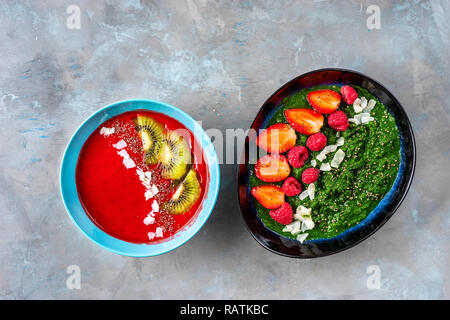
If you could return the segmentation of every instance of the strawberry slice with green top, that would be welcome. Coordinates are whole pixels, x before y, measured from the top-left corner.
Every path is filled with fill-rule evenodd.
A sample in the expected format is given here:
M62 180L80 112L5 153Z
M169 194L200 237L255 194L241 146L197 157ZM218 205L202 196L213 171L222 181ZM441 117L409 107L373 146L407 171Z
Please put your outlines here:
M271 185L262 185L258 186L255 186L251 191L252 194L258 201L262 206L268 209L276 209L280 207L285 201L285 195L281 188L277 186Z
M287 158L283 155L277 154L269 154L260 158L257 162L254 170L257 177L261 180L265 182L276 182L281 181L287 178L291 171Z
M320 132L324 122L324 118L323 115L311 109L286 109L284 112L286 119L289 123L294 129L302 134L309 135Z
M294 129L286 123L279 123L273 125L262 131L257 140L258 146L270 153L283 153L295 146L297 136Z
M310 92L307 96L307 99L311 106L317 111L324 114L330 114L337 110L339 106L341 101L341 97L339 93L328 89L320 90Z

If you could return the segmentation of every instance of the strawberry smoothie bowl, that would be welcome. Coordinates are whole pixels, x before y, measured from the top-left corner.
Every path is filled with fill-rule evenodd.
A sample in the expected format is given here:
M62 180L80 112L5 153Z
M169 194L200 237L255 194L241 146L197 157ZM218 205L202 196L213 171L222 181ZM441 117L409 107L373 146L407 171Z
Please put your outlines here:
M128 100L112 104L101 109L86 120L73 135L67 147L62 160L60 179L61 194L67 211L73 221L85 235L96 243L113 252L124 255L141 257L158 255L174 249L186 242L203 226L213 209L218 193L220 174L217 156L209 138L197 122L178 108L159 102L147 100Z
M384 224L395 211L406 194L413 175L415 160L415 151L413 134L407 117L397 100L380 84L360 74L346 70L329 69L313 72L296 78L281 88L265 103L252 126L258 133L254 136L248 136L239 171L239 194L242 213L252 234L258 242L271 251L287 256L304 258L321 256L338 252L352 246L366 238ZM249 155L250 144L256 145L257 154Z

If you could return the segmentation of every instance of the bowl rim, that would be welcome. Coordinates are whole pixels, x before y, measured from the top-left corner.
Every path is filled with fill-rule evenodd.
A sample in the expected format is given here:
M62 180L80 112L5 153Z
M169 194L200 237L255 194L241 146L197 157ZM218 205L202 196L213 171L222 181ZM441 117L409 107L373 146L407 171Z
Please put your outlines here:
M70 219L79 230L90 240L101 247L111 252L124 256L142 258L156 256L167 253L180 247L190 240L204 225L211 215L217 201L220 187L220 167L218 157L213 144L211 140L202 127L187 113L179 108L164 102L156 100L135 98L136 99L126 99L113 102L102 107L91 114L78 126L71 136L66 145L61 160L59 170L59 192L66 212ZM208 162L208 172L215 174L214 185L210 177L208 187L208 193L212 192L212 201L209 210L198 226L194 229L178 244L157 252L138 253L140 254L127 252L126 250L119 250L105 245L86 232L80 225L69 208L64 190L64 165L69 156L68 149L75 140L78 134L89 121L97 115L126 103L132 104L137 103L159 105L165 108L178 112L188 120L192 122L194 127L199 130L195 134L193 130L189 129L200 144L205 157ZM82 207L84 213L92 223L94 227L109 236L128 245L139 245L143 247L151 247L153 244L138 244L125 241L114 237L99 228L89 217ZM166 114L162 111L148 109L144 106L139 106L119 113L101 121L97 128L104 122L116 116L126 112L143 109L158 112ZM187 125L180 120L168 115L170 117L178 121L187 127ZM199 217L198 216L190 222L192 226ZM171 238L161 243L168 243L176 238ZM87 139L92 133L92 131L82 143L82 147ZM197 216L206 208L202 206ZM196 134L201 133L201 139ZM183 227L184 228L189 227L189 223ZM76 199L81 203L77 194ZM209 152L204 151L207 147ZM204 199L208 198L207 194Z
M242 175L248 173L245 167L248 161L241 161L237 168L237 189L240 212L247 229L254 239L264 248L269 251L281 256L298 259L305 259L318 258L336 254L349 249L355 246L370 237L382 227L393 215L398 209L406 197L411 186L415 171L416 163L416 146L414 134L411 123L405 110L396 97L383 85L378 81L360 72L343 68L320 68L302 74L293 78L285 83L271 94L260 107L250 127L251 129L256 123L256 121L264 111L265 107L271 100L275 96L281 91L293 84L299 79L316 73L327 72L340 72L354 74L366 79L380 87L399 108L403 114L403 118L411 138L411 144L412 154L409 160L411 163L411 172L405 183L406 186L400 197L391 210L391 214L387 216L372 230L353 242L333 251L322 252L312 255L311 254L297 255L290 254L278 251L270 247L257 236L250 227L246 219L246 213L243 209L241 195L241 185ZM247 134L241 155L241 157L245 157L246 153L246 149L249 143L249 136ZM264 228L283 238L283 236L269 229L261 222Z

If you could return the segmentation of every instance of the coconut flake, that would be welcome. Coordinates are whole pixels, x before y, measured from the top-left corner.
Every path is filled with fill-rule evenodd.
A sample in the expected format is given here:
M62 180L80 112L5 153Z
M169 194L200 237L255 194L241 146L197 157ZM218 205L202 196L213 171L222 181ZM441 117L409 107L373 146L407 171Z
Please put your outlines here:
M362 117L361 118L361 123L364 124L368 123L374 120L374 118L370 116L368 117L364 116Z
M327 145L316 157L316 159L322 162L326 159L327 155L331 152L333 152L337 149L337 145Z
M157 227L156 230L156 237L163 237L163 229L161 227Z
M362 111L364 109L361 106L361 102L363 101L359 98L357 98L353 103L353 108L356 113L358 113Z
M306 219L311 217L311 208L307 208L301 205L297 207L296 212L293 217L294 217L294 219L302 221L306 218Z
M137 173L142 184L147 190L150 189L151 189L151 176L152 176L150 171L147 171L145 172L140 169L137 169L136 172ZM152 189L153 196L157 194Z
M149 240L153 240L155 237L155 233L153 232L149 232L148 235Z
M156 185L153 184L151 187L151 192L152 190L153 196L154 196L159 193L159 190Z
M117 151L118 155L119 155L125 159L127 158L131 158L130 157L128 153L125 149L120 150L118 153Z
M362 108L363 111L367 106L368 102L366 98L364 97L362 97L361 99L361 103L360 107Z
M344 137L340 137L339 139L338 137L336 144L337 146L341 146L344 145L345 139L344 141Z
M285 226L282 231L284 232L288 232L294 235L300 233L301 226L301 222L299 221L295 221Z
M364 107L364 112L370 113L371 110L375 107L376 103L376 101L372 99L370 99L366 107L365 109Z
M303 200L307 198L308 196L308 192L309 191L305 190L299 195L300 200Z
M128 169L136 167L136 165L134 161L130 158L128 157L123 159L123 163L127 169Z
M306 219L302 221L301 230L301 232L303 232L307 230L312 230L315 226L315 224L312 219Z
M340 135L340 131L337 131L336 133L336 137L338 137L339 139Z
M343 160L344 160L345 156L345 152L340 149L335 153L335 154L331 162L331 166L335 168L338 168Z
M143 222L145 225L153 224L155 222L155 218L149 214L150 215L147 215L145 219L144 218Z
M311 160L311 165L312 167L316 167L317 164L316 160L312 159L314 160Z
M152 205L151 204L152 211L157 212L159 212L159 206L156 200L153 200Z
M141 169L137 168L139 169L136 169L136 172L141 182L142 181L143 181L145 177L144 173Z
M311 201L312 200L313 200L315 196L315 185L316 184L313 183L309 184L307 189L308 195Z
M127 145L127 143L122 139L120 140L115 144L113 144L113 147L119 150L125 148Z
M337 147L337 145L329 145L325 147L324 150L327 154L328 153L336 151Z
M329 163L323 163L322 165L321 163L320 170L323 171L330 171L331 169L331 167Z
M322 162L323 161L326 159L327 153L326 153L322 150L316 157L316 159Z
M150 190L146 190L144 194L145 198L146 201L154 197L153 192Z
M359 124L359 121L357 119L353 118L348 118L348 121L355 124Z
M146 180L144 180L143 182L142 180L142 184L146 189L150 189L151 188L150 181Z
M312 219L311 214L311 208L307 208L301 205L297 207L296 212L294 215L294 219L299 222L301 223L301 225L300 230L296 233L302 232L313 229L315 225ZM297 230L298 229L294 230L297 231Z
M110 135L115 133L115 129L114 127L110 128L106 127L102 127L100 131L100 134L106 137Z
M301 242L302 244L306 238L307 238L309 234L307 233L302 233L297 236L297 240Z

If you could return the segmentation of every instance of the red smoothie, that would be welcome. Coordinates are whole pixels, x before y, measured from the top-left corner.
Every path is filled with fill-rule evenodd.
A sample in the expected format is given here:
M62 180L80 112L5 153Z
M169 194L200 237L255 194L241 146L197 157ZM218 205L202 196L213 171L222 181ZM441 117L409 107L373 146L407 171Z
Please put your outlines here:
M90 219L101 229L115 238L134 243L151 243L158 242L171 237L193 220L199 211L206 194L209 179L207 164L201 146L190 131L178 121L161 113L144 110L137 110L118 115L106 121L93 132L82 147L78 160L76 170L76 182L80 201ZM196 173L201 189L200 197L185 213L176 215L166 212L163 208L164 203L170 199L177 189L178 181L163 179L158 165L147 165L144 160L143 144L133 121L138 116L142 115L150 117L164 126L164 130L183 130L192 155L192 168ZM153 191L158 190L156 194L146 200L146 193L150 185ZM141 180L147 171L146 184ZM155 208L153 201L157 203L159 208Z

